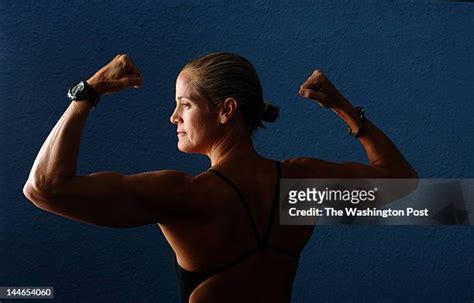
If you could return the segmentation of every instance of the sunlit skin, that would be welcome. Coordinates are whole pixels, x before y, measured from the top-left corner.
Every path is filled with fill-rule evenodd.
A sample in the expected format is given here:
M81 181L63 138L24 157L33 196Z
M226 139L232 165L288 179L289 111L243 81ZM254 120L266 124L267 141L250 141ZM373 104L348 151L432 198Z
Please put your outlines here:
M41 209L71 219L91 224L116 228L126 228L154 224L158 224L174 252L179 265L189 271L205 271L231 262L236 257L257 244L247 216L235 191L208 170L196 175L172 170L161 170L128 175L112 172L101 172L85 175L77 175L77 161L82 133L92 105L86 100L76 100L70 104L44 142L35 160L23 190L26 197ZM222 101L218 108L211 110L204 99L197 96L192 85L193 73L189 70L182 70L176 81L176 107L170 118L176 129L178 149L182 152L203 154L209 158L211 167L220 171L237 185L245 197L260 235L267 225L278 182L274 161L258 154L255 149L236 100L230 97ZM264 249L226 271L211 277L199 285L190 296L190 303L239 302L259 302L288 303L291 299L292 288L298 265L296 260ZM362 134L358 139L367 154L368 164L356 163L334 163L314 158L296 157L281 161L283 178L417 178L416 173L388 137L367 119ZM298 90L301 96L333 111L353 130L357 130L359 123L358 113L352 105L332 84L321 71L315 69ZM112 61L94 74L87 82L101 94L112 94L131 88L141 88L142 75L128 55L117 55ZM298 255L303 250L313 231L313 226L281 226L276 216L269 238L269 243Z
M232 98L227 98L219 108L211 110L206 100L197 95L193 86L192 82L194 75L191 70L185 69L178 75L176 83L176 107L170 118L171 123L175 124L177 128L178 148L181 152L202 154L208 156L211 162L211 166L215 166L236 158L253 159L260 157L255 150L250 135L247 131L242 117L238 109L238 102Z
M212 112L207 103L196 95L191 84L192 78L191 71L185 70L179 74L176 83L176 107L170 118L171 123L175 124L177 128L178 148L181 152L208 154L211 152L212 143L224 132L217 127L220 122L219 112L215 110Z

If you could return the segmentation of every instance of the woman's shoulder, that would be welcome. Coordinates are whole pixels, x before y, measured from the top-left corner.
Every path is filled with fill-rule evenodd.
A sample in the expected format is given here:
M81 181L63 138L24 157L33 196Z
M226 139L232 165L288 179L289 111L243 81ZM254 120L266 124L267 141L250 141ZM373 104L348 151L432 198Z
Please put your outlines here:
M332 167L334 163L329 162L321 159L309 157L294 157L282 161L292 178L321 178L328 177L328 173L330 172Z

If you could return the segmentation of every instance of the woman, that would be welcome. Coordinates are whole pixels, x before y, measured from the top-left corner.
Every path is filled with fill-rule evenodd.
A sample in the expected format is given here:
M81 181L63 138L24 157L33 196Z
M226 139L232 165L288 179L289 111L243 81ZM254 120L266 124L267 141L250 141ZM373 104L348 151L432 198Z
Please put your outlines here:
M74 86L70 91L71 103L42 146L24 188L24 194L39 208L68 218L98 225L123 228L158 223L176 255L177 268L183 302L290 302L292 285L298 265L298 257L311 235L313 226L280 226L277 210L279 178L416 178L416 173L390 140L343 97L320 70L316 70L301 86L299 94L331 109L344 120L366 150L369 164L349 163L338 164L310 158L295 158L279 162L260 156L252 144L252 132L263 126L262 121L275 121L279 109L263 102L262 89L255 69L245 58L229 53L212 53L188 63L179 74L176 84L176 107L170 120L176 126L179 150L188 153L197 153L209 156L212 168L195 176L175 171L157 171L125 176L117 173L103 172L82 176L76 175L76 164L82 130L90 110L97 102L99 95L110 94L141 85L141 73L127 55L119 55L81 86Z

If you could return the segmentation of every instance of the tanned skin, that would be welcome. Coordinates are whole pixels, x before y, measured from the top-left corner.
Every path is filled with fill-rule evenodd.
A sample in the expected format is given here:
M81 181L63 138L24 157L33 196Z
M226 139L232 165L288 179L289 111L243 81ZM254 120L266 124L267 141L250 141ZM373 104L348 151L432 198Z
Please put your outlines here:
M42 210L82 222L116 228L126 228L154 224L158 224L174 251L180 266L191 271L205 271L226 264L256 245L249 220L236 193L219 178L207 171L194 176L186 173L172 170L162 170L129 175L112 172L100 172L78 176L76 167L82 132L92 106L86 100L72 101L54 127L40 149L23 190L26 197ZM176 107L170 119L177 129L178 147L181 151L202 154L210 159L210 166L224 174L238 186L245 196L261 235L269 220L270 210L278 180L273 161L257 154L236 102L232 97L225 100L216 112L208 108L206 101L191 95L193 72L184 69L178 76L176 90ZM298 265L297 260L266 250L257 253L235 266L210 278L196 288L190 298L190 302L261 302L290 303L293 282ZM297 157L283 161L282 172L284 178L417 178L417 174L390 139L370 121L366 118L362 135L358 139L367 154L368 164L356 163L335 163L308 157ZM359 114L353 106L335 87L320 70L315 70L300 87L300 95L334 112L355 132L359 127ZM117 93L127 89L141 87L142 75L128 55L117 55L112 61L102 68L87 81L100 95ZM299 254L309 239L314 226L284 226L279 224L279 218L275 218L269 241L274 246Z

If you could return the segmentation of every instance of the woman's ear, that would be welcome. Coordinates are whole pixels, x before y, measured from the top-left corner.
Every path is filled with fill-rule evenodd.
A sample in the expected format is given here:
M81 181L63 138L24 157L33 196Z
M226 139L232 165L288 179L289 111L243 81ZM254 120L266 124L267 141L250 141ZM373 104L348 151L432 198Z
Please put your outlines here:
M238 103L237 102L234 98L230 97L223 102L223 103L220 110L220 116L219 114L220 123L223 124L227 123L231 118L231 117L235 115L238 107Z

